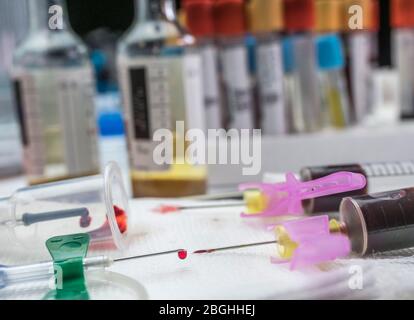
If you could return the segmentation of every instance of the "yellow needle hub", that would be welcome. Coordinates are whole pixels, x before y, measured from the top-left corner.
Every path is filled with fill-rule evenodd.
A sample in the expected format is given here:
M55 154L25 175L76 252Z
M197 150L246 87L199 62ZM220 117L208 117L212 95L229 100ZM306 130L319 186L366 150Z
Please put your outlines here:
M267 207L268 203L267 198L260 190L248 190L244 192L244 199L246 207L247 214L259 214L263 212Z

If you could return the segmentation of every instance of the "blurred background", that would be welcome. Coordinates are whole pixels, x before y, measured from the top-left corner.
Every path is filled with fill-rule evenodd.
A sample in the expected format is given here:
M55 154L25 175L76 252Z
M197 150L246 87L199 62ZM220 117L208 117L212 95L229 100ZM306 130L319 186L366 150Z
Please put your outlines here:
M411 143L414 131L414 73L411 69L414 56L414 6L412 1L364 0L188 0L184 1L152 0L98 1L0 0L0 177L24 176L28 184L36 184L98 173L108 160L117 160L132 179L132 193L137 196L175 196L204 193L208 189L229 188L240 182L259 179L241 175L241 166L212 165L207 167L186 165L155 168L148 157L151 148L150 133L161 126L169 127L173 120L188 120L188 126L209 129L263 129L261 173L295 171L306 165L402 160L414 159ZM63 22L51 19L58 13L52 6L62 6ZM199 78L189 78L190 57L199 59L191 65ZM144 78L153 71L165 73L165 78ZM169 109L168 113L156 113L156 108ZM165 70L154 64L160 62L168 65ZM139 96L142 87L146 94ZM182 138L176 134L175 142Z

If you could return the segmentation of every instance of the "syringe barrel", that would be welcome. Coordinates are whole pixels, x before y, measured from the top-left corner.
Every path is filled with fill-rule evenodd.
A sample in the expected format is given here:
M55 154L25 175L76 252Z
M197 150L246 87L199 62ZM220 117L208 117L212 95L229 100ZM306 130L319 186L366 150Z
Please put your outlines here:
M340 207L341 219L345 224L346 230L351 242L352 251L360 255L371 254L414 247L414 188L408 188L399 190L362 196L345 198L342 202Z
M366 187L362 189L338 194L303 200L303 208L307 214L334 212L338 211L341 202L344 197L348 197L366 194L368 189L368 184ZM351 164L347 165L339 165L325 166L305 167L300 171L301 181L309 181L325 177L334 173L346 171L347 172L359 173L367 177L366 173L360 165L356 164Z
M0 289L8 286L31 281L38 281L51 279L54 275L54 265L52 261L48 262L44 262L33 264L24 265L18 266L0 266ZM86 269L95 268L102 268L109 267L113 263L112 259L106 256L97 256L95 257L85 258L83 262Z

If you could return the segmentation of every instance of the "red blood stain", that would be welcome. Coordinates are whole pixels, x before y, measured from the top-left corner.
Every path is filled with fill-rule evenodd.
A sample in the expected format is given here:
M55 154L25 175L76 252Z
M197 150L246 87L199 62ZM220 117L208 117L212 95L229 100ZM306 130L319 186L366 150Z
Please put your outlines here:
M180 260L185 260L187 257L187 251L183 249L184 250L179 250L178 252L178 256Z
M192 252L195 254L202 254L211 253L215 251L214 249L209 249L211 250L200 250Z
M153 212L164 214L167 214L176 212L180 211L180 207L171 205L160 205L160 206L154 209L153 208Z
M121 233L125 233L127 230L127 216L124 210L115 205L114 206L115 215L118 227Z

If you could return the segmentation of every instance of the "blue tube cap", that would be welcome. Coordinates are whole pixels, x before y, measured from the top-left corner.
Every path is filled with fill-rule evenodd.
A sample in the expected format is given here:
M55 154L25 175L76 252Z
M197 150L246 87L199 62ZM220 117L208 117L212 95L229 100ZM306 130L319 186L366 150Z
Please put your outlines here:
M114 111L111 111L107 112L103 112L99 114L98 121L99 131L101 136L116 136L123 135L124 133L124 126L123 119L121 113L122 112Z
M283 58L283 62L284 72L286 73L290 73L294 71L295 67L294 49L294 45L295 37L293 36L288 36L284 38L283 37L282 44Z
M330 34L317 37L316 42L318 60L319 70L331 70L342 69L345 63L343 46L342 41L339 35L335 34Z

